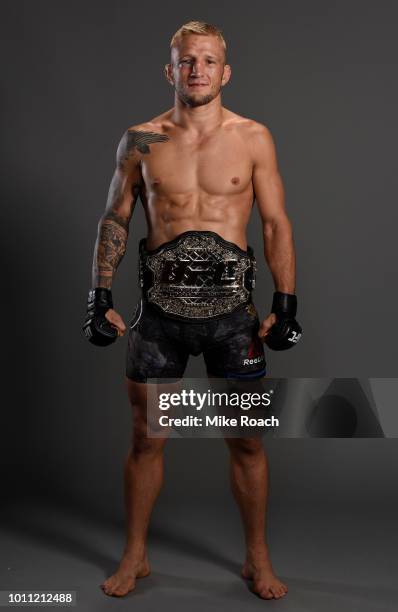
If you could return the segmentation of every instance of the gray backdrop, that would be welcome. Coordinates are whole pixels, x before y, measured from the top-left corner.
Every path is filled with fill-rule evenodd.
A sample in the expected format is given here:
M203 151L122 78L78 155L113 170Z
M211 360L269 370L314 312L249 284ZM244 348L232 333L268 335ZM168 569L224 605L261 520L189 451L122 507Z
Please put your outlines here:
M396 274L397 183L396 160L397 57L396 26L398 10L394 2L274 2L216 3L203 1L197 6L173 0L156 6L145 2L69 1L1 2L1 117L3 293L3 361L2 464L4 489L10 502L37 495L75 504L89 514L122 520L121 468L130 438L130 414L124 387L125 338L106 350L95 349L81 335L98 219L103 211L119 138L128 126L150 119L173 105L172 90L163 77L170 37L181 24L191 19L208 20L222 27L228 44L233 77L222 93L225 107L266 124L274 135L285 188L288 213L293 223L298 265L299 318L306 335L295 351L267 356L271 376L340 377L397 377ZM396 512L397 447L394 440L271 440L267 442L271 468L271 507L298 512L300 508L331 508L366 512ZM155 523L165 526L181 507L200 512L192 531L199 534L205 529L209 506L234 513L228 490L226 453L220 440L172 440L167 450L167 482L155 514ZM128 250L114 281L115 308L128 320L138 299L136 249L145 232L143 212L139 204L132 219ZM273 283L262 256L261 225L255 211L247 234L260 262L255 300L260 313L266 316L272 299ZM199 377L204 370L201 357L191 361L187 374Z

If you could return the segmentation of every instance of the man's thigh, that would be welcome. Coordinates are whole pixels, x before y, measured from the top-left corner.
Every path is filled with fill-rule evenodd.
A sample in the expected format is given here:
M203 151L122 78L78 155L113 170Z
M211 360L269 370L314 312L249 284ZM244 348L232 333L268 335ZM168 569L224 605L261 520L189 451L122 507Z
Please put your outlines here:
M243 308L217 322L213 338L209 345L204 352L204 357L209 375L214 377L243 379L248 380L263 377L265 373L265 359L263 343L258 336L259 324L258 316L253 304L248 304Z
M132 409L133 431L133 438L135 442L147 440L147 446L162 446L168 438L170 434L170 428L160 424L159 419L162 414L159 407L159 396L164 393L169 394L181 391L181 381L168 382L162 383L160 380L157 384L141 383L132 380L126 377L127 390L130 403Z

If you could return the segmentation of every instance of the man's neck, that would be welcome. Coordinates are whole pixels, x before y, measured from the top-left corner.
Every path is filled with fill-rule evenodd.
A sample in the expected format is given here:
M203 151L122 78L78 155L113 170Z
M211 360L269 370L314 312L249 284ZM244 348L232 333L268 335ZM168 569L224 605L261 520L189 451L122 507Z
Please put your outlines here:
M223 109L221 105L221 99L219 95L207 104L194 107L183 104L176 94L175 98L174 109L171 116L171 120L176 124L184 129L197 132L199 134L203 134L212 130L219 126L222 122L223 118Z

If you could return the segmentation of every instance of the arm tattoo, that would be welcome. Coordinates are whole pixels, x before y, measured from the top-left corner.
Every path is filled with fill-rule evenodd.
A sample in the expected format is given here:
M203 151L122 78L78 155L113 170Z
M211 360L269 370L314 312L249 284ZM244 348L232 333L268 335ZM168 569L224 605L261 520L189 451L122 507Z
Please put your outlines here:
M121 191L118 178L114 178L111 184L109 195L107 211L100 221L97 240L94 253L93 270L93 287L98 287L111 288L113 276L121 260L125 254L128 236L129 224L132 212L132 208L128 216L122 215L118 213L120 205ZM132 205L138 195L139 189L139 185L133 185Z
M111 289L113 275L125 253L128 235L128 221L119 219L118 220L116 215L111 213L107 215L101 220L100 225L98 238L94 256L93 277L93 282L95 287L99 286Z
M171 139L166 135L154 132L138 131L132 130L127 132L126 154L126 158L136 150L142 154L146 154L150 153L149 145L151 144L169 141Z
M120 214L120 209L123 199L123 189L121 177L116 173L112 180L109 192L107 209L105 214L100 221L98 235L94 253L93 272L93 287L111 288L113 276L119 264L125 253L128 235L129 224L132 210L128 216ZM124 165L137 151L142 154L150 153L149 144L165 142L170 140L168 136L156 132L129 130L126 134L123 150L118 160L118 168L123 171ZM132 203L136 198L140 188L139 184L133 184Z

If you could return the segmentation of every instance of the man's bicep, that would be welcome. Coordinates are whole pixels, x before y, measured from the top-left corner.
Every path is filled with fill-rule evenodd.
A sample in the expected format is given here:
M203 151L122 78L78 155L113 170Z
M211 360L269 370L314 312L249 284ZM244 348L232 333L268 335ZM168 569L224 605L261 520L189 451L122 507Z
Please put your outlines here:
M282 180L278 168L275 146L271 135L268 130L265 128L260 131L255 140L253 146L254 157L253 172L253 187L255 196L261 217L263 222L270 222L285 214L284 195L284 189Z
M284 190L282 180L278 172L270 173L259 168L253 171L253 184L255 197L261 218L264 223L273 221L285 215L284 194Z
M128 148L128 139L125 133L119 144L116 156L116 167L110 184L106 207L106 214L117 216L124 220L129 221L142 184L142 179L140 161L140 155L133 151L131 153Z
M138 196L140 187L140 176L139 171L135 172L127 172L117 166L110 184L106 206L105 214L108 215L112 214L129 220L132 214L134 206Z

